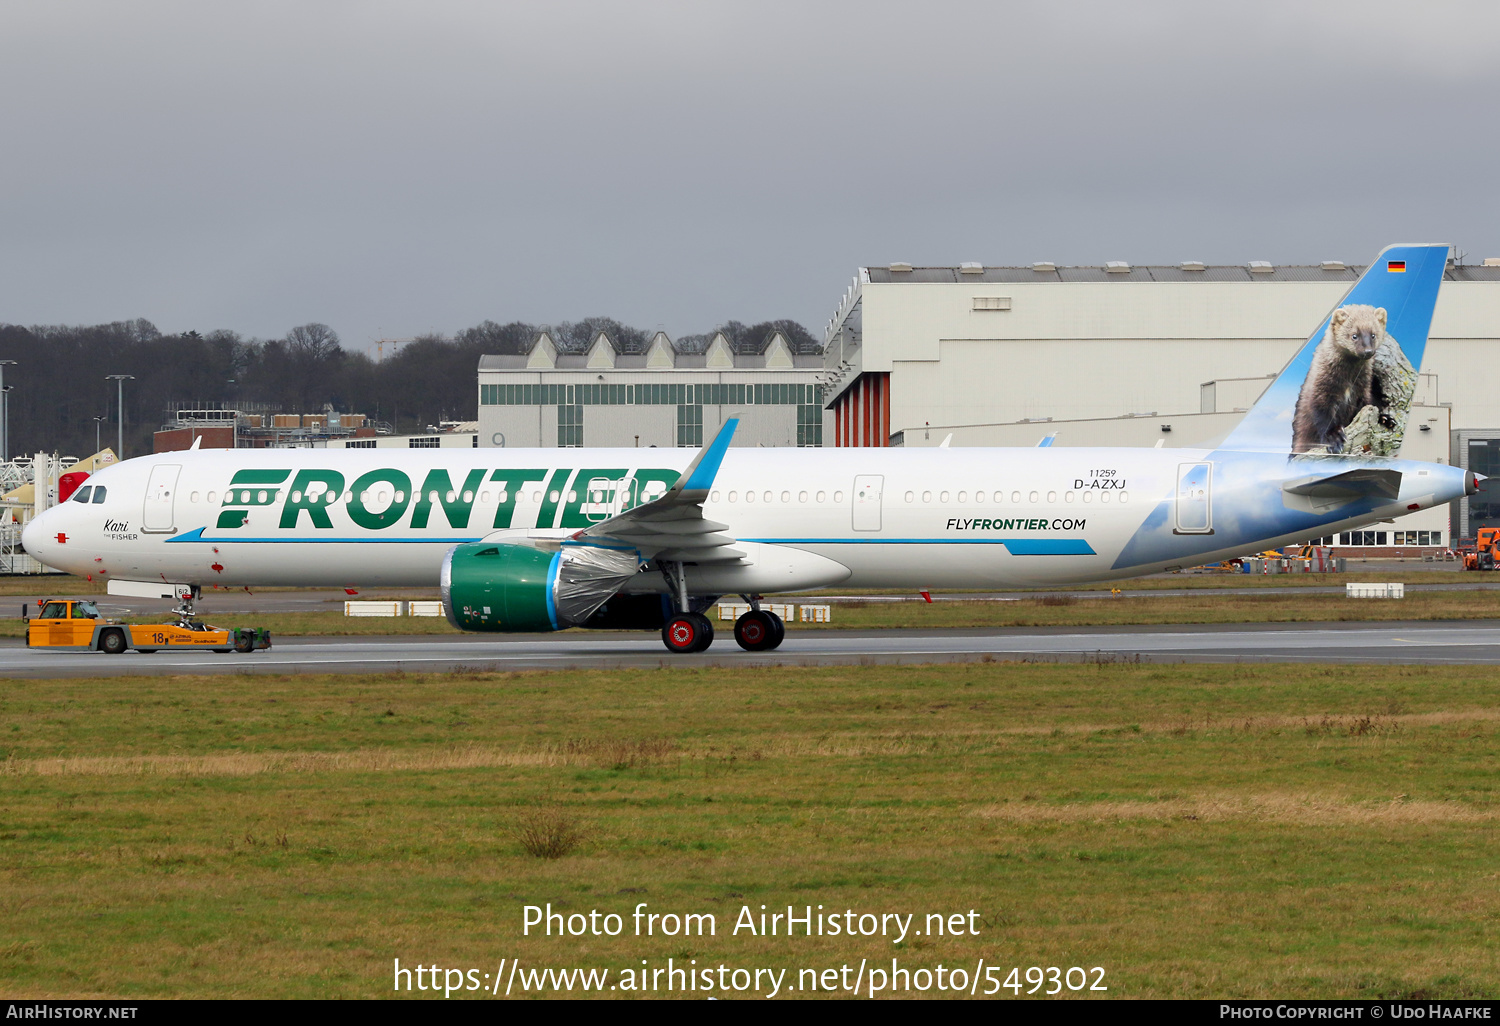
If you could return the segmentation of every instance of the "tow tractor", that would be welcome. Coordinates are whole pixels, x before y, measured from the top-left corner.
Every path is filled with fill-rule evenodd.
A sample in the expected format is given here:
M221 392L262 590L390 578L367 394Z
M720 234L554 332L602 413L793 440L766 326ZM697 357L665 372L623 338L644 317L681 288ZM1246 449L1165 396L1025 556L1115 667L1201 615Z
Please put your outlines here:
M1464 548L1462 565L1465 570L1492 570L1500 569L1500 527L1483 527L1478 531L1473 549Z
M270 633L264 628L218 628L194 619L190 605L185 605L173 611L176 618L165 623L131 624L101 616L94 602L87 600L47 599L39 603L40 614L27 620L27 646L121 654L132 649L146 654L163 649L207 649L222 653L235 652L246 653L271 647Z

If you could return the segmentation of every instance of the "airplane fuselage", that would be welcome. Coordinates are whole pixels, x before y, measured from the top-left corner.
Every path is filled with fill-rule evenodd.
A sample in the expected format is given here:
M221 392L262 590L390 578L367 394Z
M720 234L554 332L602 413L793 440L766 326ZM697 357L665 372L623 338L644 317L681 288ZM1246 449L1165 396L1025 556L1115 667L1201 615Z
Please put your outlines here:
M789 591L820 586L978 588L1051 585L1128 577L1296 542L1449 501L1465 493L1465 472L1444 465L1369 458L1291 459L1284 453L1108 448L966 449L746 449L729 449L702 509L705 518L726 525L750 564L787 566L770 588L746 578L750 590ZM435 586L444 554L455 545L489 538L553 543L656 496L675 483L697 450L616 449L334 450L203 450L138 457L91 476L89 501L69 501L42 514L25 529L24 546L44 564L97 579L166 582L203 586ZM1354 498L1323 508L1283 492L1287 481L1352 466L1385 468L1400 475L1397 494ZM661 590L661 576L643 573L626 591ZM697 592L740 590L741 584L704 577ZM687 566L689 582L708 573ZM798 563L800 552L822 558Z

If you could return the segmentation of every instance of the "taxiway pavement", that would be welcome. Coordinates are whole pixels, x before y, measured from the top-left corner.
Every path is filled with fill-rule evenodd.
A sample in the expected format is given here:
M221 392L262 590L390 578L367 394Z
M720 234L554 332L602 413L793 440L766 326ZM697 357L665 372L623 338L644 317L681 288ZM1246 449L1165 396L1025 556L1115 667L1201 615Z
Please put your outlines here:
M0 678L249 673L279 674L429 672L463 669L494 670L681 666L907 664L991 660L1082 661L1395 663L1415 665L1500 665L1500 621L1096 627L854 631L790 630L782 648L769 654L740 651L726 628L708 652L691 656L670 656L654 633L572 632L557 635L294 638L276 640L271 650L243 655L190 652L127 653L120 656L28 649L19 638L0 641Z

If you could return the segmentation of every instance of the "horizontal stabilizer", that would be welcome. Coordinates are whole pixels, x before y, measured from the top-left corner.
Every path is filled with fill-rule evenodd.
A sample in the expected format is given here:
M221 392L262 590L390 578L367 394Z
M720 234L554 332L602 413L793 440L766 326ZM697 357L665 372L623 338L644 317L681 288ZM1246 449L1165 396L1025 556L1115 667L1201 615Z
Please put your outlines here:
M1290 508L1318 514L1361 499L1376 499L1393 500L1399 497L1402 479L1402 473L1393 469L1363 467L1328 476L1305 477L1286 482L1283 486L1283 504Z

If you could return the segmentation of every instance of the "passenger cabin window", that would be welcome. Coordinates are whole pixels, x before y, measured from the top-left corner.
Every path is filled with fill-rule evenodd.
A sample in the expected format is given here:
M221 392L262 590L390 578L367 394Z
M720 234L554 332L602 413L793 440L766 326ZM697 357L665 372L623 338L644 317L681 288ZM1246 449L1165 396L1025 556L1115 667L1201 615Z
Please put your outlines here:
M92 490L91 486L85 486L78 489L74 495L72 501L83 503L89 503L90 497Z
M94 490L92 501L93 504L101 504L105 502L107 489L102 486L96 486Z

